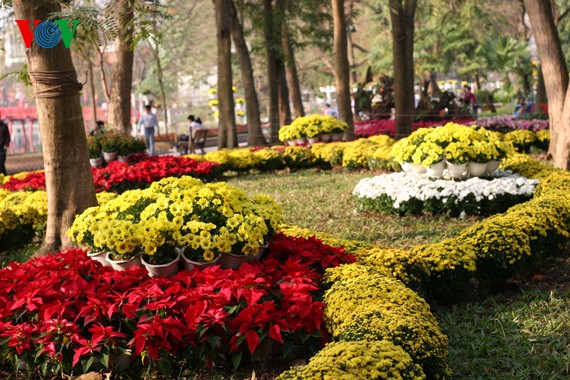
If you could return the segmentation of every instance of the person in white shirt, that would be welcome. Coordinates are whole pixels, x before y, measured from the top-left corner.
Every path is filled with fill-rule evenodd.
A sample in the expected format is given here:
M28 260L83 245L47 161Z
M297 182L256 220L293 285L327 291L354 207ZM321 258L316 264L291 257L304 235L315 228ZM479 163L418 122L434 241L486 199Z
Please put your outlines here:
M192 139L193 139L195 135L196 130L201 129L206 129L206 127L205 126L201 124L201 122L200 118L196 119L193 114L188 116L189 125L188 134L191 140Z
M155 140L155 129L158 128L158 119L156 115L151 112L151 106L146 104L145 109L145 113L141 117L138 123L138 135L141 131L141 127L144 127L144 134L149 156L154 156Z

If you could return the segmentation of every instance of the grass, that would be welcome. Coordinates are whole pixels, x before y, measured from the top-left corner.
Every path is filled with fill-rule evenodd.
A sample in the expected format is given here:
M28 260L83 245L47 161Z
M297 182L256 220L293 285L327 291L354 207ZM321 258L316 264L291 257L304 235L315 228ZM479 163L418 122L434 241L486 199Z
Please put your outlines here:
M327 171L308 170L290 174L262 174L230 178L228 183L243 188L248 194L267 193L283 205L284 222L322 232L326 232L342 238L367 241L383 246L403 248L410 248L416 245L436 242L455 235L478 220L474 218L459 219L442 216L429 217L425 216L409 216L403 217L358 211L359 204L352 192L359 180L373 176L370 172L361 173L342 170L336 171Z
M449 337L449 360L455 379L570 379L570 259L551 259L548 279L544 284L541 277L534 276L542 281L518 285L515 294L504 293L490 297L481 302L456 305L447 309L438 309L435 313L443 330Z

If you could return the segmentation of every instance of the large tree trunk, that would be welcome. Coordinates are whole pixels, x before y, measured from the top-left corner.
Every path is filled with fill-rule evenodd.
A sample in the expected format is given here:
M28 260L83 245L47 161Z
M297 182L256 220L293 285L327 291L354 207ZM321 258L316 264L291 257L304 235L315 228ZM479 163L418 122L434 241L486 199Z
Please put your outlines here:
M570 91L568 87L569 79L567 66L563 53L550 2L539 0L524 0L529 15L541 62L541 66L547 94L551 137L549 151L554 160L554 167L563 169L570 170Z
M33 44L27 52L28 68L36 98L36 104L41 134L48 203L47 229L44 242L37 255L55 252L62 248L69 247L73 245L66 232L73 222L76 216L89 207L97 204L89 162L85 131L79 95L81 86L77 82L70 52L61 41L55 48L45 49ZM52 1L42 1L14 0L13 5L16 19L47 20L52 13L60 11L59 3ZM45 78L46 74L54 79Z
M131 46L133 39L134 0L117 0L117 12L116 16L117 36L115 40L115 48L116 62L113 66L111 81L110 99L108 120L109 128L128 135L132 132L131 119L131 95L133 70L134 52Z
M289 86L291 99L293 104L293 111L296 117L300 117L305 116L304 106L303 106L301 89L296 64L294 51L287 26L286 22L283 22L281 32L283 53L286 67L286 75Z
M218 142L218 149L227 148L234 148L238 146L237 139L235 115L235 109L232 86L231 47L231 33L230 0L215 0L215 7L217 34L217 52L218 74L219 125Z
M278 141L279 119L279 103L278 96L276 56L273 25L273 13L272 0L263 0L264 26L264 40L265 44L269 97L269 143L275 143Z
M265 145L266 142L262 132L259 103L256 90L250 54L244 36L243 27L239 20L235 4L232 0L230 5L231 27L231 31L232 37L239 60L243 85L244 87L248 128L248 146L258 146Z
M408 136L412 130L412 126L414 110L414 78L413 55L414 24L414 20L416 5L416 0L390 0L389 3L392 26L394 78L394 93L396 117L395 138L398 139Z
M334 50L335 72L336 94L339 118L348 124L349 128L345 131L344 140L351 140L355 138L353 117L351 105L351 100L349 67L347 47L347 38L346 21L344 7L344 0L332 0L332 8L334 27Z

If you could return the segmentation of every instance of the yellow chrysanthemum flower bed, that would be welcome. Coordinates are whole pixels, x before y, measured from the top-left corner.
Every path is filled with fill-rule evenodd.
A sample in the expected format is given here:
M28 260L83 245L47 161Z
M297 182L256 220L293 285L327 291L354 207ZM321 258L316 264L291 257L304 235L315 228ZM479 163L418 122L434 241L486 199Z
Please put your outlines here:
M244 191L224 183L204 184L200 181L191 177L180 178L167 178L152 184L148 189L128 191L101 206L90 208L77 217L67 234L77 243L98 250L109 251L119 258L128 258L143 249L145 253L152 256L163 246L187 248L207 261L213 254L228 253L248 255L256 252L281 221L281 208L268 196L262 194L249 199Z
M325 293L324 301L327 306L324 315L328 330L333 334L341 325L351 318L355 310L360 306L375 304L380 305L388 302L400 305L405 305L423 313L430 313L430 308L423 298L406 286L400 281L388 275L380 273L364 274L359 264L350 264L339 267L340 269L334 268L327 270L325 277L325 283L330 283L332 278L336 279ZM355 271L350 276L346 271ZM342 274L335 273L338 269Z
M536 139L535 133L529 130L516 130L508 132L504 135L504 140L509 143L519 152L528 152L531 146L535 143ZM544 138L544 136L541 137Z
M280 141L287 141L306 137L310 138L314 138L320 135L334 133L342 133L349 127L346 123L331 116L319 115L309 115L311 116L297 117L290 125L282 126L279 131L279 137Z
M447 364L448 348L448 339L441 331L437 321L431 313L423 313L406 306L387 302L380 305L376 304L362 306L354 310L353 315L334 332L333 336L341 341L372 341L387 340L404 349L416 363L420 365L428 378L437 379L450 378L451 371Z
M414 363L411 357L400 347L386 340L379 341L331 342L311 359L307 365L291 369L281 374L277 380L306 380L363 379L376 380L380 379L391 380L421 380L426 378L420 366Z
M485 162L502 158L511 150L509 143L503 142L497 134L485 130L454 123L448 123L444 126L435 128L421 128L414 132L408 137L397 142L393 148L393 156L398 163L409 162L426 167L445 159L449 162L459 164L471 161L476 162Z

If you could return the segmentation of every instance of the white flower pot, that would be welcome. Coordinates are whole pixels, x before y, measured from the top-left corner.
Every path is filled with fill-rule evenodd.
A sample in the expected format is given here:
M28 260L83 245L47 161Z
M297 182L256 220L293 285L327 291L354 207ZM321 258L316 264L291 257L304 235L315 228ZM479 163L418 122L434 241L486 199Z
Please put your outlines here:
M318 142L318 137L314 137L316 138L308 138L308 144L311 145Z
M470 162L468 166L468 170L470 175L473 177L477 177L481 176L485 174L487 169L487 163L482 163Z
M106 162L109 162L117 160L117 158L118 154L115 152L103 152L103 157Z
M110 259L110 252L108 252L106 256L107 261L108 261L113 269L117 271L123 271L131 267L136 266L142 266L141 261L139 253L130 259L126 260L114 260Z
M177 256L174 260L169 263L163 264L151 264L145 261L143 256L140 260L147 270L149 277L170 277L178 273L180 257L180 254L177 250Z
M295 140L295 143L298 145L304 145L305 143L305 138L299 138Z
M426 173L426 168L421 165L417 165L413 164L411 167L411 172L415 174L422 174Z
M451 178L458 179L462 179L467 171L467 163L459 164L455 164L448 162L447 163L447 170Z
M180 260L184 267L184 269L190 271L196 268L203 268L216 265L221 256L221 254L218 255L214 260L207 262L199 262L193 261L185 257L184 252L185 248L178 249L179 253L180 251Z
M501 161L499 160L492 160L487 163L486 173L489 174L490 174L496 171L500 165Z
M413 164L412 164L408 162L401 162L400 165L403 171L409 173L413 172Z
M443 160L439 162L434 164L426 168L426 172L429 177L437 178L441 178L443 173L443 171L445 168L445 161Z
M104 266L111 266L111 264L107 261L106 256L107 256L107 252L103 251L95 252L87 251L87 256L93 260L98 262L102 264Z
M130 155L124 156L118 155L117 161L118 160L120 162L125 162L125 163L129 161Z
M103 159L102 157L98 157L93 159L93 158L88 161L90 161L90 165L95 168L99 168L103 166Z

